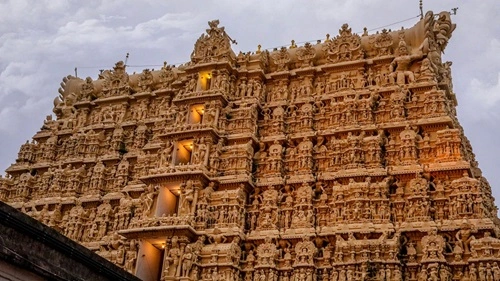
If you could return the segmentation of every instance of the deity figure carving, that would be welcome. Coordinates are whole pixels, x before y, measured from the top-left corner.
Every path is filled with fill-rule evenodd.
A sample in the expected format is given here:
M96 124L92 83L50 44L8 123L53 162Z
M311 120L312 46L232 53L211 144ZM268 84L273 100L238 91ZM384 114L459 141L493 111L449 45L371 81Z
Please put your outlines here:
M465 224L462 224L460 230L458 230L455 236L457 240L458 245L463 249L464 253L469 253L470 251L470 242L476 238L472 235L475 231L471 226L471 225L467 223L463 223Z
M383 29L380 34L376 37L374 45L377 49L377 56L383 56L392 55L393 52L392 47L393 43L393 39L386 29Z
M124 268L129 272L133 274L134 274L137 258L137 254L138 250L137 241L133 240L130 240L130 243L128 249L126 253L125 263Z
M223 58L229 54L230 50L230 44L231 42L235 43L236 41L232 40L227 34L224 29L224 27L219 27L219 20L214 20L208 22L210 28L206 30L206 34L202 34L195 44L195 48L191 56L191 61L195 63L202 62L209 62L216 61Z
M258 214L257 225L257 229L276 229L278 221L278 213L277 209L278 209L277 203L278 199L278 191L274 189L269 189L265 191L260 196L262 202L260 206L260 213Z
M196 141L193 153L192 160L193 164L205 165L207 164L209 148L207 143L206 143L204 138L199 139L201 140Z
M92 100L96 98L97 98L95 91L95 89L92 78L90 77L86 77L85 82L86 83L82 84L80 94L78 99L81 100L85 101Z
M276 262L278 252L276 246L269 237L266 237L264 243L258 246L256 251L257 257L257 266L270 267L274 267Z
M153 187L154 186L150 186L141 194L142 210L141 208L142 213L142 217L145 218L149 217L150 213L151 213L155 198L159 191L157 186Z
M420 73L417 80L418 82L422 82L422 81L426 82L430 81L432 82L436 82L436 74L435 74L430 61L429 58L424 58L421 63L420 69Z
M235 96L238 97L244 97L246 95L247 89L247 85L246 78L239 81L238 82L236 89Z
M281 47L281 49L277 52L272 53L271 57L272 57L274 63L277 67L277 71L287 71L288 69L288 65L287 65L290 61L290 56L286 47Z
M97 211L97 215L95 220L99 225L98 233L98 237L103 237L108 231L108 227L110 227L110 223L112 220L111 218L113 214L113 210L109 200L104 200L102 204L98 206Z
M358 34L353 34L351 29L348 24L343 24L339 30L339 34L334 39L326 41L323 48L327 56L328 61L334 63L362 59L364 55L364 53L361 47L361 38Z
M313 60L316 56L316 52L313 47L311 43L307 42L304 46L298 49L297 52L298 60L302 62L301 67L304 67L313 66Z
M408 260L411 264L412 263L416 262L417 251L415 247L413 242L409 242L406 248L407 252Z
M71 238L71 239L80 240L83 234L83 226L89 217L89 212L83 208L81 201L77 201L75 206L70 210L67 225L65 229L65 235Z
M126 66L123 61L118 61L115 65L112 71L106 71L101 74L104 80L103 91L103 96L105 97L116 96L125 94L129 94L129 77L125 70Z
M187 245L184 249L184 253L182 254L181 261L182 266L181 269L181 273L180 275L184 277L189 277L193 264L194 255L192 252L191 246L189 245Z
M311 265L315 262L314 261L313 259L315 255L317 250L313 242L308 240L306 239L308 238L303 237L302 241L298 242L295 247L295 258L294 265Z
M390 75L391 80L398 85L401 85L413 83L415 80L415 76L412 70L409 69L413 61L423 58L423 53L411 54L408 52L407 45L403 38L401 39L398 46L398 54L396 58L391 62L390 67L390 72L392 72Z
M399 158L400 164L407 165L415 164L417 160L418 152L417 143L421 138L408 124L403 131L399 135L401 142L399 153Z
M427 180L421 175L417 174L415 178L409 181L408 186L408 190L410 194L417 195L426 196L429 190L429 184Z
M132 209L133 205L132 202L127 193L127 195L121 198L120 197L120 202L118 208L118 209L115 215L115 221L114 223L115 229L119 230L122 229L127 228L130 222L132 215Z
M203 116L203 122L204 124L213 125L217 124L217 117L218 109L216 104L213 100L212 102L205 106L205 112Z
M405 119L407 115L406 111L405 106L406 95L404 94L403 90L404 89L399 87L396 91L392 93L390 97L391 105L391 109L390 114L391 120L397 121L401 120L405 120Z
M441 261L445 260L443 253L444 252L445 242L443 237L437 234L437 229L432 229L427 235L422 238L423 254L422 261Z
M151 70L147 69L144 69L142 73L141 73L139 77L138 86L140 89L140 90L144 92L151 91L152 88L154 84L154 79Z
M67 129L71 129L73 126L73 118L76 111L74 107L74 103L76 102L76 97L74 93L70 93L69 95L56 97L54 100L54 107L53 111L56 115L58 119L63 119L62 128Z
M162 167L168 167L173 165L172 160L172 155L174 147L174 145L172 142L168 141L168 142L164 144L164 147L162 151L161 150L160 161L158 161L159 168Z
M217 245L218 244L224 243L227 241L227 237L223 234L221 230L216 227L212 233L208 237L208 241L213 244Z
M179 239L176 235L171 238L169 249L166 252L163 265L162 280L166 280L166 277L171 277L178 276L178 268L182 262L181 250L179 244Z
M298 164L297 168L302 169L308 171L313 167L312 153L313 145L312 141L307 137L304 137L303 141L299 143L299 144L297 148L297 155Z
M194 202L195 198L195 188L194 184L192 180L188 180L180 186L180 195L179 214L185 214L189 215L193 213L194 211L194 204L196 204L196 202Z
M177 75L173 70L172 66L167 64L167 62L164 62L164 64L159 75L159 82L161 86L161 88L165 89L169 89L177 77Z

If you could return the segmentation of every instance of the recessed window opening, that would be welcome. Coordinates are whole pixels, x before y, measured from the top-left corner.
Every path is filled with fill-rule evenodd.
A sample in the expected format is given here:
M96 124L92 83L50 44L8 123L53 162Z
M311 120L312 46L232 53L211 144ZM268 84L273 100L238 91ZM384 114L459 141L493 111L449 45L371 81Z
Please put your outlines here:
M193 140L185 140L177 142L176 147L176 152L174 162L175 165L186 165L191 163L192 152L193 148Z

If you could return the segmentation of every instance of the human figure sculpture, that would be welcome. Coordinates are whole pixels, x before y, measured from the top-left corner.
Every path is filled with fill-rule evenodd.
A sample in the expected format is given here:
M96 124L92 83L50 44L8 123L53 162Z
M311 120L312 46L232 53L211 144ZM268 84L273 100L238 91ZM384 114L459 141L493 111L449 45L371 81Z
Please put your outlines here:
M429 277L428 281L439 281L439 279L437 265L428 265L430 266Z
M154 199L158 192L158 189L159 188L150 186L147 190L147 191L142 194L141 196L143 204L143 210L142 208L143 213L143 217L145 217L149 216L152 207L154 203Z
M188 180L183 184L181 186L181 198L180 207L179 209L181 214L190 214L192 211L192 205L194 198L194 185L192 181L193 180Z
M216 227L213 231L213 232L210 236L209 234L209 239L208 239L211 243L216 244L224 243L227 241L227 237L224 234L223 235L221 230L217 228Z
M192 252L191 246L189 245L187 245L184 250L184 252L182 256L182 268L181 272L182 272L181 276L185 277L189 277L189 275L191 271L193 263L194 255Z
M137 259L137 243L135 240L131 240L130 243L129 248L127 251L126 255L125 268L128 272L133 273L134 273L135 264Z
M163 277L177 276L176 275L178 266L181 258L181 254L178 242L178 237L174 236L171 241L171 245L169 249L167 254L165 255L164 264Z
M398 85L403 85L407 83L411 83L415 81L415 77L413 71L410 70L411 63L414 61L423 57L423 53L419 53L414 55L409 54L408 51L407 46L403 38L399 43L398 52L399 50L399 55L391 62L390 67L391 74L390 75L391 79Z
M430 61L429 58L424 58L422 61L422 63L420 69L420 74L418 78L418 81L435 81L435 78L436 76L434 72Z
M425 260L435 261L440 260L444 260L444 257L443 253L445 245L445 242L443 237L437 234L437 229L433 228L427 235L422 238L423 251L424 253L422 259Z
M470 251L470 241L471 241L476 238L472 235L473 230L470 225L466 223L464 223L461 228L456 234L457 244L458 242L460 246L464 251L464 253L469 253Z
M493 279L496 280L500 280L500 267L499 267L497 262L494 262L492 267L493 275Z
M415 262L416 260L417 251L414 246L414 243L410 242L409 242L407 246L407 253L409 261L410 262Z
M165 145L164 149L162 151L160 156L159 167L167 167L172 165L171 161L172 157L173 147L174 146L173 143L169 142L168 141Z

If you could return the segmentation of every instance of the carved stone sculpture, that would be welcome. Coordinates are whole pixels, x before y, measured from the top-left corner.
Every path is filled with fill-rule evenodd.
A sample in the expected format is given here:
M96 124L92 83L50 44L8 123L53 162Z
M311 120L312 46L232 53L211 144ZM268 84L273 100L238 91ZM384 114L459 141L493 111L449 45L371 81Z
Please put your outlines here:
M55 118L48 116L32 140L21 145L17 158L0 180L0 199L94 250L107 259L146 280L159 276L160 280L344 281L365 280L397 281L404 280L500 280L500 229L490 185L482 175L471 147L456 116L457 98L452 88L451 62L442 62L441 56L455 28L448 12L429 13L413 27L394 31L384 29L374 34L355 35L347 23L341 26L337 35L316 43L292 44L288 47L235 54L231 48L232 40L217 20L210 21L207 31L196 42L189 62L178 66L164 64L159 70L146 69L139 73L127 74L125 62L118 62L109 70L102 70L97 79L68 76L64 78L54 103Z

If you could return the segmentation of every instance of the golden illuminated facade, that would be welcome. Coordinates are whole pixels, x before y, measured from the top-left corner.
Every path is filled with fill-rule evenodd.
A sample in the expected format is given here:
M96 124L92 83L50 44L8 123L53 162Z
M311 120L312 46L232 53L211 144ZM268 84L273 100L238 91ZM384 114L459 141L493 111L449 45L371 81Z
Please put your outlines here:
M1 181L0 198L146 280L350 281L355 280L500 280L500 252L499 225L489 183L481 176L470 145L456 117L456 99L452 89L450 62L441 62L441 56L455 27L446 11L437 15L429 12L413 28L357 35L345 23L337 35L315 43L279 49L236 54L231 49L231 39L217 21L209 22L209 30L197 40L189 63L175 67L165 64L161 70L145 70L139 74L127 75L123 61L101 73L97 80L65 77L54 108L57 119L48 118L31 142L22 145L18 158Z

